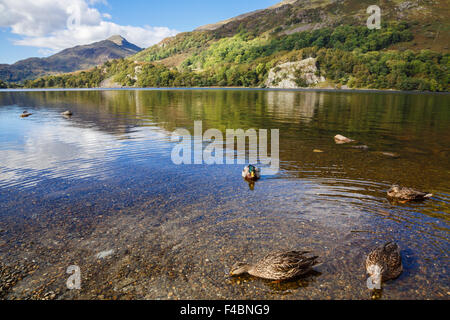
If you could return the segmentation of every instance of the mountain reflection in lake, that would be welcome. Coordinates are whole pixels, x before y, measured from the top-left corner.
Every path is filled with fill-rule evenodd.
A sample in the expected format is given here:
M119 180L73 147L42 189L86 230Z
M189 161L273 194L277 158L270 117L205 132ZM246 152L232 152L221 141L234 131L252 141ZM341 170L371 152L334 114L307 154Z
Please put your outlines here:
M127 299L369 299L363 260L371 248L391 239L402 247L405 271L399 279L385 284L382 299L449 299L448 254L449 250L450 178L450 120L450 95L383 93L219 90L161 90L0 92L0 271L0 298ZM194 120L203 120L203 129L280 129L280 173L257 182L253 192L241 178L242 165L173 165L170 158L173 145L169 136L174 129L183 127L193 132ZM277 284L249 277L230 278L227 271L237 261L253 261L275 249L308 249L320 256L322 264L310 275L292 282ZM433 199L422 203L392 204L386 198L386 190L395 182L435 193ZM67 269L71 264L81 267L82 287L79 292L66 289ZM335 145L333 138L338 132L368 146L368 150L355 149L350 145ZM62 117L60 113L69 109L75 114L69 118ZM24 109L34 114L28 118L19 118ZM111 255L98 260L97 254L110 251Z

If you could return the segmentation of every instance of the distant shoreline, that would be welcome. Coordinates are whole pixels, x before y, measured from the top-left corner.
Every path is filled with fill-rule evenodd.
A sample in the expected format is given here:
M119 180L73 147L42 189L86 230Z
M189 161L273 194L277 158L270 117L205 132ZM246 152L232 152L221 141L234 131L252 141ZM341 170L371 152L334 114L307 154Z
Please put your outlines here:
M343 89L321 88L293 88L289 89L273 88L260 88L238 87L157 87L141 88L127 87L107 88L98 87L94 88L14 88L0 89L0 92L24 92L47 91L126 91L171 91L206 90L211 91L216 90L239 91L265 91L296 92L332 92L355 93L386 93L419 94L450 94L450 92L411 91L407 91L386 89Z

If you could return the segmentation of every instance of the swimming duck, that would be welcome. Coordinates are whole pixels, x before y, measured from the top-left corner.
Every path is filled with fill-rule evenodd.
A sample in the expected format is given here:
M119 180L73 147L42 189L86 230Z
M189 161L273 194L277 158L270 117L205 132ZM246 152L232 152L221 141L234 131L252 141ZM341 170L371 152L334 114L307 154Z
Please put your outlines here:
M27 117L28 117L32 115L32 113L30 113L27 111L23 111L23 114L22 112L21 117L24 117L22 118Z
M307 257L307 251L277 251L268 254L261 260L255 264L236 263L231 269L230 273L232 276L236 276L248 273L253 276L264 279L280 281L292 279L305 274L311 271L313 266L317 264L317 256Z
M424 200L433 196L433 194L422 192L411 188L403 187L399 187L401 186L395 184L391 188L387 193L388 197L400 200L410 201L415 200Z
M336 143L339 144L343 144L348 143L355 142L355 140L353 140L339 134L334 137Z
M242 173L242 177L247 180L250 181L255 181L260 179L261 175L261 170L255 166L251 165L249 165L245 167Z
M60 114L64 115L62 116L69 116L69 117L73 115L73 113L69 110L66 111Z
M371 277L377 276L381 276L381 281L386 281L390 280L395 279L400 276L403 270L400 252L400 250L397 244L392 242L389 242L384 245L373 250L368 256L366 260L366 269L368 273Z

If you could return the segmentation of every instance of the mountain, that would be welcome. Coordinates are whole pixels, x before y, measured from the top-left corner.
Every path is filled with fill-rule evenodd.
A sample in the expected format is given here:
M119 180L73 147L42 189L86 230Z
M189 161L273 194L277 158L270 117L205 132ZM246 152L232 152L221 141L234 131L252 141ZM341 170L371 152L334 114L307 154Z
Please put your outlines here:
M78 74L44 78L27 83L26 87L94 87L98 86L159 87L194 87L217 86L295 88L301 87L385 89L435 91L450 91L449 55L450 31L449 0L286 0L268 8L247 13L216 23L200 27L193 31L177 34L126 59L109 61L100 68ZM368 7L376 4L381 8L381 29L371 30L367 27Z
M152 53L163 48L167 51L174 47L172 51L178 53L190 52L192 48L183 46L180 51L179 43L189 44L194 48L192 37L202 37L210 40L234 36L241 28L256 35L263 35L268 32L279 36L293 34L298 32L315 30L327 27L333 28L344 25L365 25L369 15L366 11L369 6L376 4L381 8L382 22L404 21L411 24L411 30L415 41L403 44L402 49L410 49L414 50L429 49L441 52L448 52L450 40L450 2L446 0L412 0L408 1L394 0L383 0L379 1L367 0L285 0L269 8L248 13L217 23L199 27L193 32L181 33L174 37L163 40L159 45L153 46L141 52L136 56L144 61L149 58L153 59Z
M439 36L441 41L448 40L449 14L450 5L448 0L411 0L407 1L395 0L286 0L268 8L248 13L217 23L199 27L195 31L212 31L219 36L234 34L240 26L259 34L272 29L280 27L284 33L290 33L321 28L327 26L332 27L344 24L365 24L369 15L365 12L369 6L376 5L380 7L383 21L394 21L399 20L418 23L415 32L427 33L426 37L431 39L427 44L439 42L434 36ZM443 45L448 47L448 41Z
M216 23L199 27L192 32L185 32L164 40L160 43L142 51L133 57L134 60L150 62L158 61L170 67L179 67L188 57L202 52L221 39L232 37L244 30L252 36L263 38L283 37L307 31L311 31L342 26L365 26L368 18L367 8L374 4L374 0L286 0L266 9L258 10ZM414 40L391 43L386 49L415 50L429 49L438 52L449 52L450 34L450 4L448 0L412 0L408 1L394 0L382 0L377 3L381 7L382 22L386 24L401 21L408 23L408 28L412 35Z
M14 82L37 78L44 75L62 73L66 73L89 68L102 64L109 60L127 57L137 53L143 49L129 42L124 38L119 35L115 35L105 40L86 45L82 45L66 49L47 58L31 58L19 61L11 65L3 64L0 65L0 79L4 81Z
M209 31L218 29L219 28L230 23L244 20L247 18L255 17L259 14L261 14L265 12L270 12L274 9L277 9L282 7L286 5L290 5L295 3L298 1L296 0L284 0L268 8L267 7L267 11L263 9L259 10L257 10L247 13L242 14L238 16L212 24L210 24L196 28L194 31L204 31L209 30Z

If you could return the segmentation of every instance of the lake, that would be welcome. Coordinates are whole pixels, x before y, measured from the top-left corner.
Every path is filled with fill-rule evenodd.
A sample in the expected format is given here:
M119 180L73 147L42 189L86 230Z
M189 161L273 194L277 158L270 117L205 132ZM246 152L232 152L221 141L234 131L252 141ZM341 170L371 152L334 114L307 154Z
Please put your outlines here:
M396 241L402 249L404 272L398 279L385 283L375 298L388 299L449 299L450 145L450 95L388 92L343 92L198 89L194 90L0 91L0 299L371 299L374 295L366 287L365 257L371 249L388 241ZM263 176L252 189L241 177L242 165L175 165L170 158L176 142L171 141L172 131L183 127L193 133L194 121L201 120L204 130L215 128L225 133L226 129L279 129L280 171L275 175ZM276 283L247 276L232 278L227 273L236 261L254 262L271 251L280 249L309 250L320 257L320 264L307 276L288 282ZM386 192L394 182L433 193L433 198L424 202L395 203L387 199ZM81 274L81 290L68 290L66 269L72 265L79 266ZM359 143L339 145L332 139L337 133L355 139ZM60 112L71 109L73 117L63 117ZM33 114L27 118L19 117L24 110ZM352 148L360 144L368 145L368 149Z

